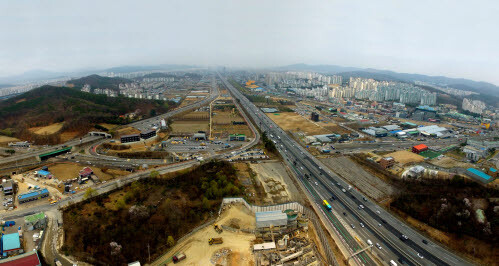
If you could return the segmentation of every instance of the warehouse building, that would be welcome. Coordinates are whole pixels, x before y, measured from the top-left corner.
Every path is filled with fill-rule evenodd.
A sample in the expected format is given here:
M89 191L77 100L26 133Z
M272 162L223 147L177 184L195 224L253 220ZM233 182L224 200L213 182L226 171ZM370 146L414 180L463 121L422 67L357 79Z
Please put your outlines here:
M140 141L140 135L138 134L132 134L128 135L124 135L120 137L121 143L126 143Z
M44 198L49 196L49 192L48 189L44 188L46 189L40 189L25 193L19 195L18 198L19 203L23 203Z
M444 127L441 127L436 125L432 125L430 126L426 126L418 127L417 129L420 133L421 135L428 136L428 137L431 136L441 138L450 137L450 134L448 129Z
M468 168L466 171L466 174L476 180L484 184L487 184L493 181L494 179L494 178L487 174L477 169L472 168Z
M256 228L259 229L268 228L272 226L273 227L282 227L287 226L288 218L287 219L287 214L279 210L275 210L277 211L257 212L255 213L256 221Z

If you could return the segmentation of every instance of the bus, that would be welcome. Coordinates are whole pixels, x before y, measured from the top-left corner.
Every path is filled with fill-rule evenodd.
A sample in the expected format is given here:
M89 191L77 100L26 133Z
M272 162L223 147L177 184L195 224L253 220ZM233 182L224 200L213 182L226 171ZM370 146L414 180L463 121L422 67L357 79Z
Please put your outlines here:
M332 209L330 204L325 200L323 200L323 204L325 208L326 207L327 210L331 211L331 209Z

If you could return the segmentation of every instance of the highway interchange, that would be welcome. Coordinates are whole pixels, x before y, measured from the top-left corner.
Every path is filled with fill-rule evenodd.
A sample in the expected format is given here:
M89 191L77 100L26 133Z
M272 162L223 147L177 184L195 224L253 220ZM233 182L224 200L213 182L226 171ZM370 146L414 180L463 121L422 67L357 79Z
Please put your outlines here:
M469 263L429 240L371 201L364 195L355 189L347 190L348 184L335 174L326 170L326 166L310 154L302 147L292 139L270 119L219 74L219 76L232 94L242 105L256 124L274 140L279 151L285 161L296 173L299 179L307 188L309 197L322 211L322 218L328 221L327 226L332 230L338 233L347 244L352 252L360 250L359 243L348 236L346 228L339 223L337 217L322 207L322 201L327 200L334 206L333 211L338 212L345 212L347 217L346 221L353 224L358 228L361 221L366 226L361 231L360 236L371 237L372 243L378 243L384 248L390 249L390 253L382 253L381 257L386 264L390 259L398 262L402 261L411 265L469 265ZM373 261L367 256L355 257L358 264L372 265ZM367 239L362 239L365 248ZM405 235L409 238L404 240L401 235ZM364 209L359 209L360 204L364 205ZM333 195L336 200L330 200Z

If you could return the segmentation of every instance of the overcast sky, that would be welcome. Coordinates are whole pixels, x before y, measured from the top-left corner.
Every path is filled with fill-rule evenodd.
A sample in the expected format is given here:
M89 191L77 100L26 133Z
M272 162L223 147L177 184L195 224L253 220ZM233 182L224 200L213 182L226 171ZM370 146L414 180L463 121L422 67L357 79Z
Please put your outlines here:
M409 1L351 0L289 1L258 0L244 1L233 0L131 1L78 1L56 0L39 1L1 0L0 5L0 76L12 75L35 69L55 71L71 71L86 68L98 68L125 65L160 64L189 64L264 67L298 63L317 64L332 64L356 67L367 67L404 72L467 78L499 84L499 3L495 1Z

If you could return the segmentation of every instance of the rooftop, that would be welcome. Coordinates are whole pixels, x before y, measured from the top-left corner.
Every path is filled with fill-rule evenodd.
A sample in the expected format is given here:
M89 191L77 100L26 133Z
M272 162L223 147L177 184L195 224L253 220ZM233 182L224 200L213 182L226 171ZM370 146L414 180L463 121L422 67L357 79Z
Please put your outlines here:
M492 181L492 177L485 173L477 169L472 168L468 168L467 171L483 179L482 182L487 182Z
M27 193L21 194L17 197L20 199L25 199L34 196L40 195L45 193L49 193L48 189L44 188L46 189L40 189L32 191Z
M429 148L424 144L420 144L413 147L414 148L415 148L419 150L425 149Z
M40 170L37 172L40 176L41 175L45 176L50 174L50 172L44 170Z
M21 248L20 242L19 233L14 233L10 234L7 234L2 236L2 241L3 251L6 251L13 250Z
M45 214L42 212L28 216L25 217L25 222L33 223L39 220L45 219Z
M36 249L35 251L30 251L23 254L7 258L0 260L0 266L39 266L42 264L41 263L37 254L37 253Z

